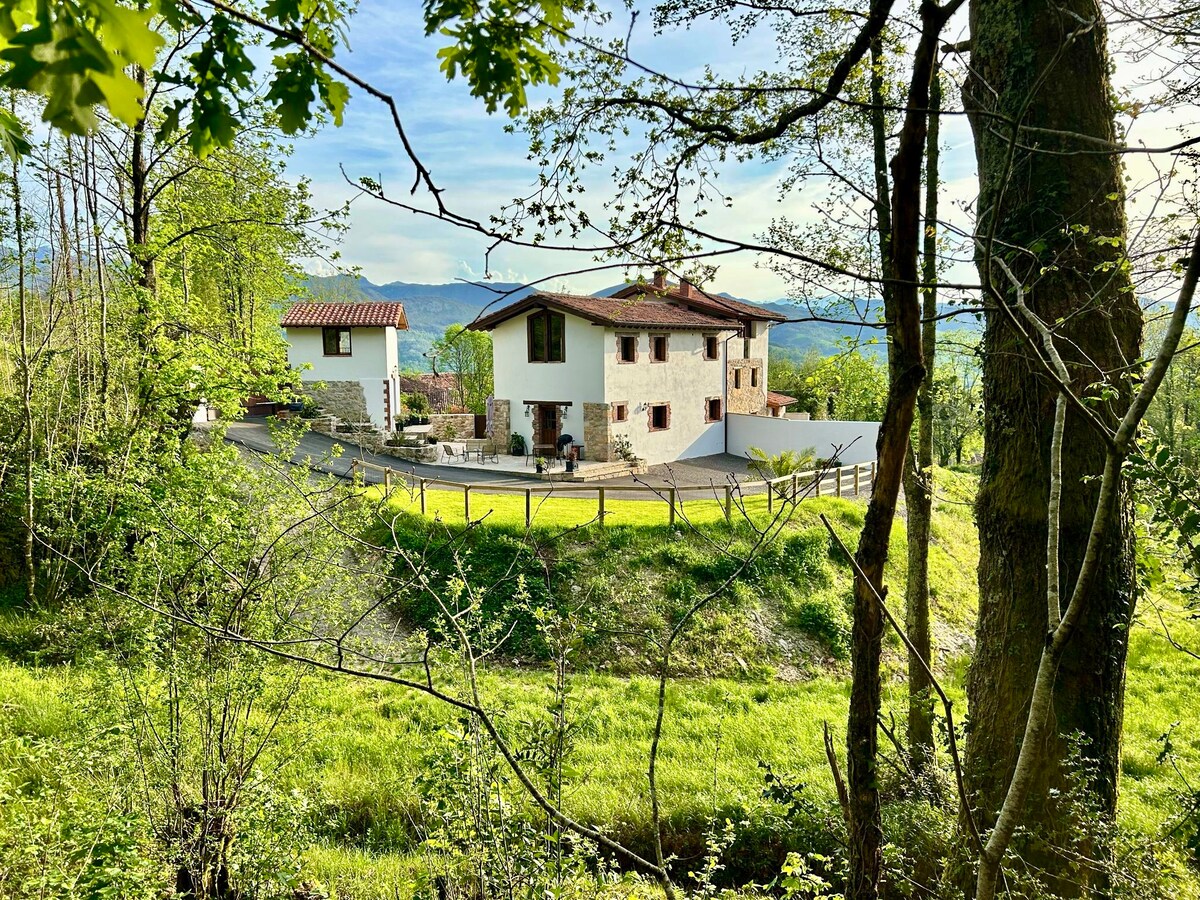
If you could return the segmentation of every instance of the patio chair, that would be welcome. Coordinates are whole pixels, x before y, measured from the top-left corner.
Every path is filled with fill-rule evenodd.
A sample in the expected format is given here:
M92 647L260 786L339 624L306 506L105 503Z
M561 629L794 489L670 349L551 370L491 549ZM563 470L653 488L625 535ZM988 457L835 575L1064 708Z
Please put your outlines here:
M481 464L486 462L499 463L499 449L497 441L493 438L489 436L488 440L479 447L479 460Z
M468 461L469 450L465 444L457 444L448 442L444 442L439 445L445 461L451 463L459 462L464 463Z

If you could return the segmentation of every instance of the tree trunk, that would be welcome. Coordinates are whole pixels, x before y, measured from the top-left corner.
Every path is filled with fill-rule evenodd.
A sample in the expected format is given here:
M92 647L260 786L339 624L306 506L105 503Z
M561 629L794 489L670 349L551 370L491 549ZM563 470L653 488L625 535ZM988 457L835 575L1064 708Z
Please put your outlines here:
M18 277L17 288L19 313L19 360L22 377L22 426L23 436L24 498L23 516L26 520L23 538L23 551L26 601L31 605L35 602L37 587L37 572L35 554L35 500L34 483L35 455L33 405L33 359L31 347L31 327L26 283L25 236L19 163L15 156L12 161L12 194Z
M1120 378L1121 368L1139 357L1142 318L1128 278L1119 264L1125 241L1124 194L1118 157L1095 153L1058 155L1027 150L1035 144L1055 152L1084 148L1070 139L1027 129L1042 127L1115 141L1105 29L1095 0L971 0L972 73L963 93L975 135L981 183L978 263L982 276L1007 293L1009 287L990 260L1002 257L1026 286L1028 306L1054 329L1076 394L1097 394L1092 385L1104 380L1113 397L1092 407L1102 420L1113 425L1130 403L1129 385ZM989 303L982 354L985 450L977 512L981 546L977 646L967 689L971 720L967 745L967 781L983 827L989 827L1007 790L1026 723L1032 687L1047 635L1046 546L1050 444L1056 391L1031 351L998 308ZM1027 825L1054 844L1079 836L1078 823L1067 821L1060 791L1068 788L1069 735L1082 734L1082 755L1093 762L1087 777L1100 813L1112 816L1116 807L1128 625L1133 613L1133 560L1128 501L1123 497L1108 533L1102 570L1059 670L1053 700L1055 721L1031 797ZM1069 411L1064 439L1060 577L1067 597L1080 569L1105 460L1105 448L1079 414ZM1018 850L1050 873L1051 890L1068 895L1087 890L1078 884L1080 874L1038 839ZM1101 243L1096 238L1119 238L1120 249ZM1025 126L1013 139L1011 121Z
M908 750L914 770L921 772L932 758L934 750L932 693L926 666L931 666L932 654L928 563L933 486L932 464L933 384L937 322L937 290L932 286L937 277L936 234L937 215L939 118L937 114L941 100L940 79L935 65L930 94L930 112L926 151L926 188L922 277L927 286L923 291L922 353L925 371L917 397L918 436L917 447L908 456L904 483L908 531L908 567L906 589L906 632L917 654L909 653L908 668L909 712L908 719Z
M877 443L878 468L856 555L859 573L855 576L851 656L852 680L847 726L848 838L847 900L875 900L882 877L882 826L877 766L878 748L878 721L881 699L880 666L884 615L875 595L886 595L882 580L919 387L924 374L921 340L918 257L921 219L920 201L921 173L927 130L926 120L937 41L944 23L958 4L952 3L943 8L927 4L922 5L922 35L916 50L899 146L892 161L891 228L886 270L893 282L885 295L885 313L889 326L889 390Z

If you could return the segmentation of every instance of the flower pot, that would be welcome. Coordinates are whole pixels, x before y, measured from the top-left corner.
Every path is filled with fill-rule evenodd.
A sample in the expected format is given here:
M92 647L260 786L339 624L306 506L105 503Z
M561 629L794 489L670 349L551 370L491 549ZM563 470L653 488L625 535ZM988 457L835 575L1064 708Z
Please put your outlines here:
M536 473L541 474L545 472L544 465L538 462L535 466Z

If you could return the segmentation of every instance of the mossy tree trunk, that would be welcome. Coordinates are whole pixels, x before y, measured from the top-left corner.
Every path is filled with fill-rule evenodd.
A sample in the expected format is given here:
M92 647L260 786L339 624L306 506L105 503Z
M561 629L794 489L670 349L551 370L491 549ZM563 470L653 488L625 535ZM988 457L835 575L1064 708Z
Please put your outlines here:
M932 691L928 672L932 662L932 649L928 563L933 491L932 457L933 393L936 336L937 291L934 286L937 276L937 209L939 149L939 111L941 103L940 77L935 66L930 92L930 108L925 167L926 187L922 259L922 278L926 285L922 290L922 351L925 371L917 397L917 442L910 450L904 476L904 490L907 515L908 559L905 604L906 631L916 653L910 652L908 662L909 711L907 733L909 754L915 771L923 772L934 751Z
M977 262L984 279L1006 293L1010 286L992 261L1002 258L1026 287L1028 304L1053 330L1076 394L1101 397L1092 408L1100 420L1113 426L1130 403L1130 386L1121 376L1140 351L1141 316L1123 260L1126 225L1119 159L1069 135L1073 133L1115 142L1105 25L1095 0L971 0L971 76L963 92L975 135L981 185ZM990 302L982 351L985 450L977 512L981 552L977 648L967 689L971 716L967 747L968 784L982 825L989 828L1006 793L1024 731L1034 679L1047 638L1046 545L1050 447L1056 390L1031 351L996 305ZM1081 754L1091 762L1087 780L1100 811L1111 816L1116 806L1128 627L1134 606L1132 538L1126 497L1107 531L1102 568L1059 669L1055 686L1052 729L1030 796L1026 825L1058 844L1079 838L1067 812L1069 736L1082 735ZM1067 416L1063 450L1060 576L1065 600L1079 572L1105 463L1105 445L1073 408ZM1066 895L1082 892L1080 871L1061 860L1048 845L1033 841L1015 849L1051 873L1052 889Z

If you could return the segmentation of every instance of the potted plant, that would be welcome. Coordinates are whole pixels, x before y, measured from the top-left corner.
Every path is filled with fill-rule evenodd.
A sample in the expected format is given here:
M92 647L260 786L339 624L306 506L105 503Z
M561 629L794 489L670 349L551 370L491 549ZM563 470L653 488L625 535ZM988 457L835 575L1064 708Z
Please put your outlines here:
M509 445L509 453L513 456L524 456L526 453L526 444L523 435L515 432L510 434Z
M535 461L535 471L539 474L544 473L546 461L544 457L538 456Z
M568 452L566 460L566 473L573 473L576 468L576 451L573 446Z

